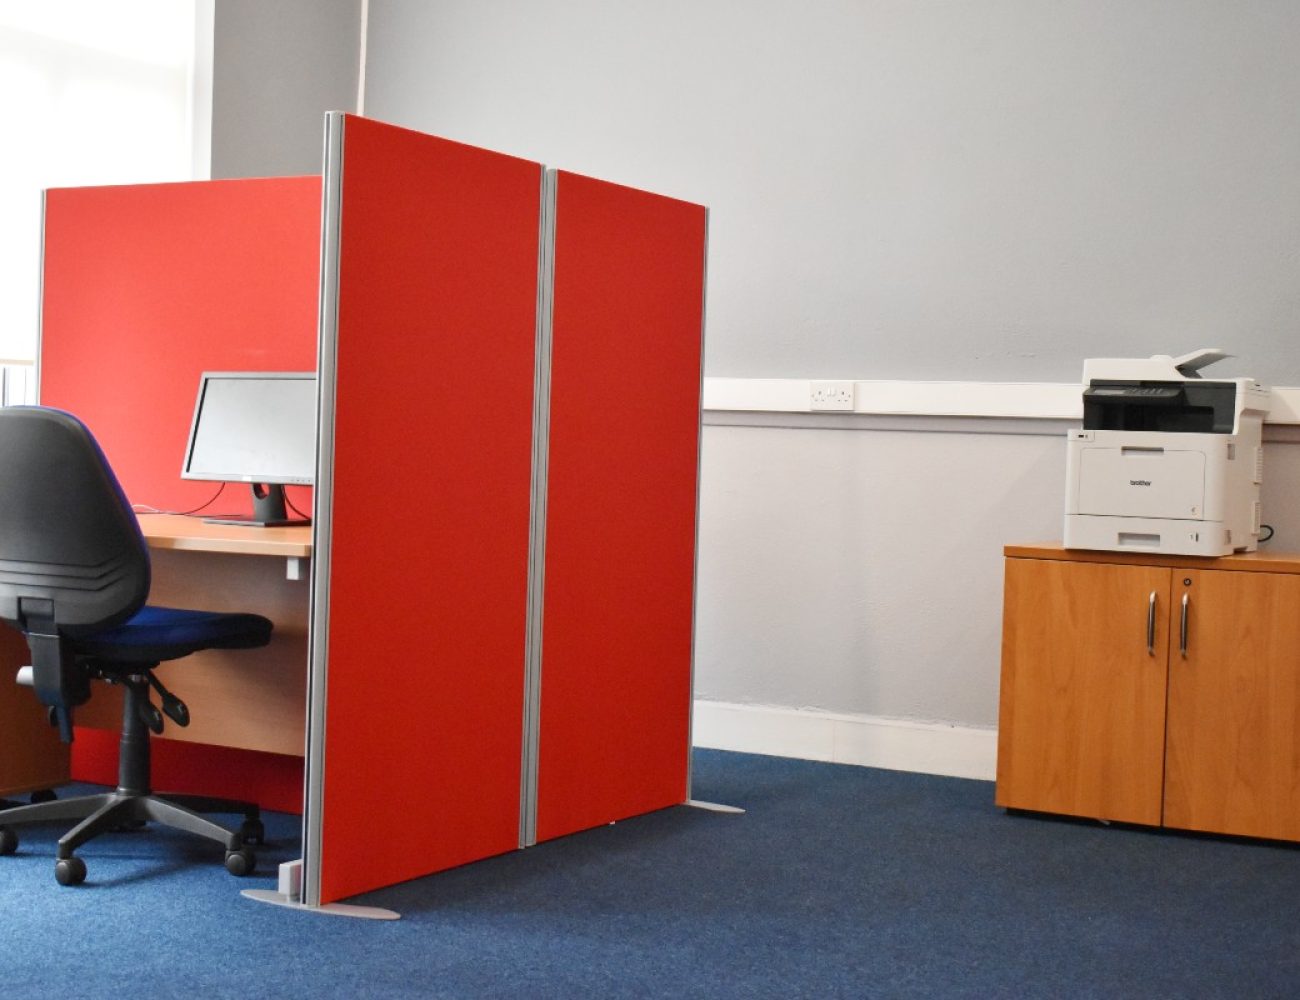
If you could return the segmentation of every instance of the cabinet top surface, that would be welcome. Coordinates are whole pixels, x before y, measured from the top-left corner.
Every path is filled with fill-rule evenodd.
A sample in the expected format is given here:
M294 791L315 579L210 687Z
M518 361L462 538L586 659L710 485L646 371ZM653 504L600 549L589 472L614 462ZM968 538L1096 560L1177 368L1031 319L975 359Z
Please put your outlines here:
M1260 551L1216 557L1210 557L1115 551L1068 549L1060 542L1005 545L1004 554L1007 558L1045 559L1064 561L1244 571L1283 573L1300 573L1300 553L1273 551Z
M151 548L290 557L310 557L312 553L312 529L308 527L256 527L237 525L208 524L198 517L162 514L138 514L138 520L144 537Z

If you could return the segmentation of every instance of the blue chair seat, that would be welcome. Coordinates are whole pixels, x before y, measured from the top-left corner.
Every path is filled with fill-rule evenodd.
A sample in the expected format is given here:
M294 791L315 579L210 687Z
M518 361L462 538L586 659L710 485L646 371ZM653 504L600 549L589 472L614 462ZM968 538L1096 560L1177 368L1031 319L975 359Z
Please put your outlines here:
M204 649L217 648L253 648L267 645L273 626L269 620L259 615L244 613L226 613L145 606L123 624L70 641L77 653L111 661L138 663L153 663L179 658Z

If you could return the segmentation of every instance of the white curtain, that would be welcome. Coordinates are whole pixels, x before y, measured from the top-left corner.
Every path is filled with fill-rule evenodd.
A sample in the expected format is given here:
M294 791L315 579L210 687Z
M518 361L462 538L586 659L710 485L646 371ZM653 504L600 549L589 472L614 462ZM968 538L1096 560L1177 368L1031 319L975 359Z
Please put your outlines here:
M0 88L4 110L0 115L0 359L31 359L35 352L38 324L41 190L50 187L183 180L193 176L192 94L195 47L195 3L191 0L0 0Z

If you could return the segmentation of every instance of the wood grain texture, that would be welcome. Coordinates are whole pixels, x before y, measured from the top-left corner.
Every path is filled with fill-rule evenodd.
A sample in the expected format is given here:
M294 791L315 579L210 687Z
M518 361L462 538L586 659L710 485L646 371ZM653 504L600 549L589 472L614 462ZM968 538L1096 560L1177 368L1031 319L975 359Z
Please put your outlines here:
M1169 706L1164 824L1171 827L1300 841L1300 575L1179 570L1174 576L1170 645ZM1189 597L1187 657L1182 657L1178 646L1177 619L1183 594Z
M1171 571L1157 567L1098 565L1034 559L1007 559L996 802L1001 806L1147 824L1160 823L1163 770L1167 618L1163 610ZM1159 602L1153 655L1147 649L1148 606L1153 591Z
M302 757L304 750L309 582L286 580L282 560L234 554L163 550L152 552L153 582L149 600L153 605L263 614L276 626L270 645L257 650L208 650L158 667L158 678L190 707L191 724L184 729L168 722L162 738ZM120 729L121 693L117 688L95 682L91 702L76 711L77 725L107 729Z
M1114 551L1067 549L1060 543L1011 544L1004 547L1004 555L1009 558L1064 560L1076 563L1096 563L1170 567L1190 569L1221 569L1248 572L1300 573L1300 554L1277 551L1260 551L1217 557L1187 556Z
M19 666L30 662L27 645L20 633L0 623L0 737L3 741L3 751L0 755L0 796L53 787L69 780L69 748L60 741L56 730L49 725L46 711L30 689L16 685L14 678Z
M283 556L287 558L311 557L312 549L312 528L301 526L277 527L258 527L206 523L201 518L167 514L140 514L138 520L144 537L152 550L176 549L203 552L224 552L251 555Z

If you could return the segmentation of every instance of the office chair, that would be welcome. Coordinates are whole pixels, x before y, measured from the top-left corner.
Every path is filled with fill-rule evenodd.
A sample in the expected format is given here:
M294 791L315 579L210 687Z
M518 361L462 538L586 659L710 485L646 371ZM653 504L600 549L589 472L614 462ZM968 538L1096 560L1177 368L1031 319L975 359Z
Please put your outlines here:
M263 828L256 804L201 796L154 794L150 788L150 733L161 733L164 714L180 727L189 724L188 708L159 682L153 671L159 664L204 649L256 648L268 644L273 624L261 616L145 606L150 586L150 557L134 514L97 442L81 422L65 412L42 407L0 407L0 618L24 634L33 660L19 672L20 683L30 683L66 742L72 742L72 710L89 699L91 679L121 686L125 691L117 789L111 792L0 809L0 855L13 854L19 842L14 827L40 822L80 820L58 843L55 876L61 885L77 885L86 879L86 865L73 851L105 831L142 826L150 820L225 844L225 866L235 876L252 872L256 858L247 845L263 841ZM243 813L244 823L235 833L198 814ZM150 689L158 693L161 710L150 701Z

